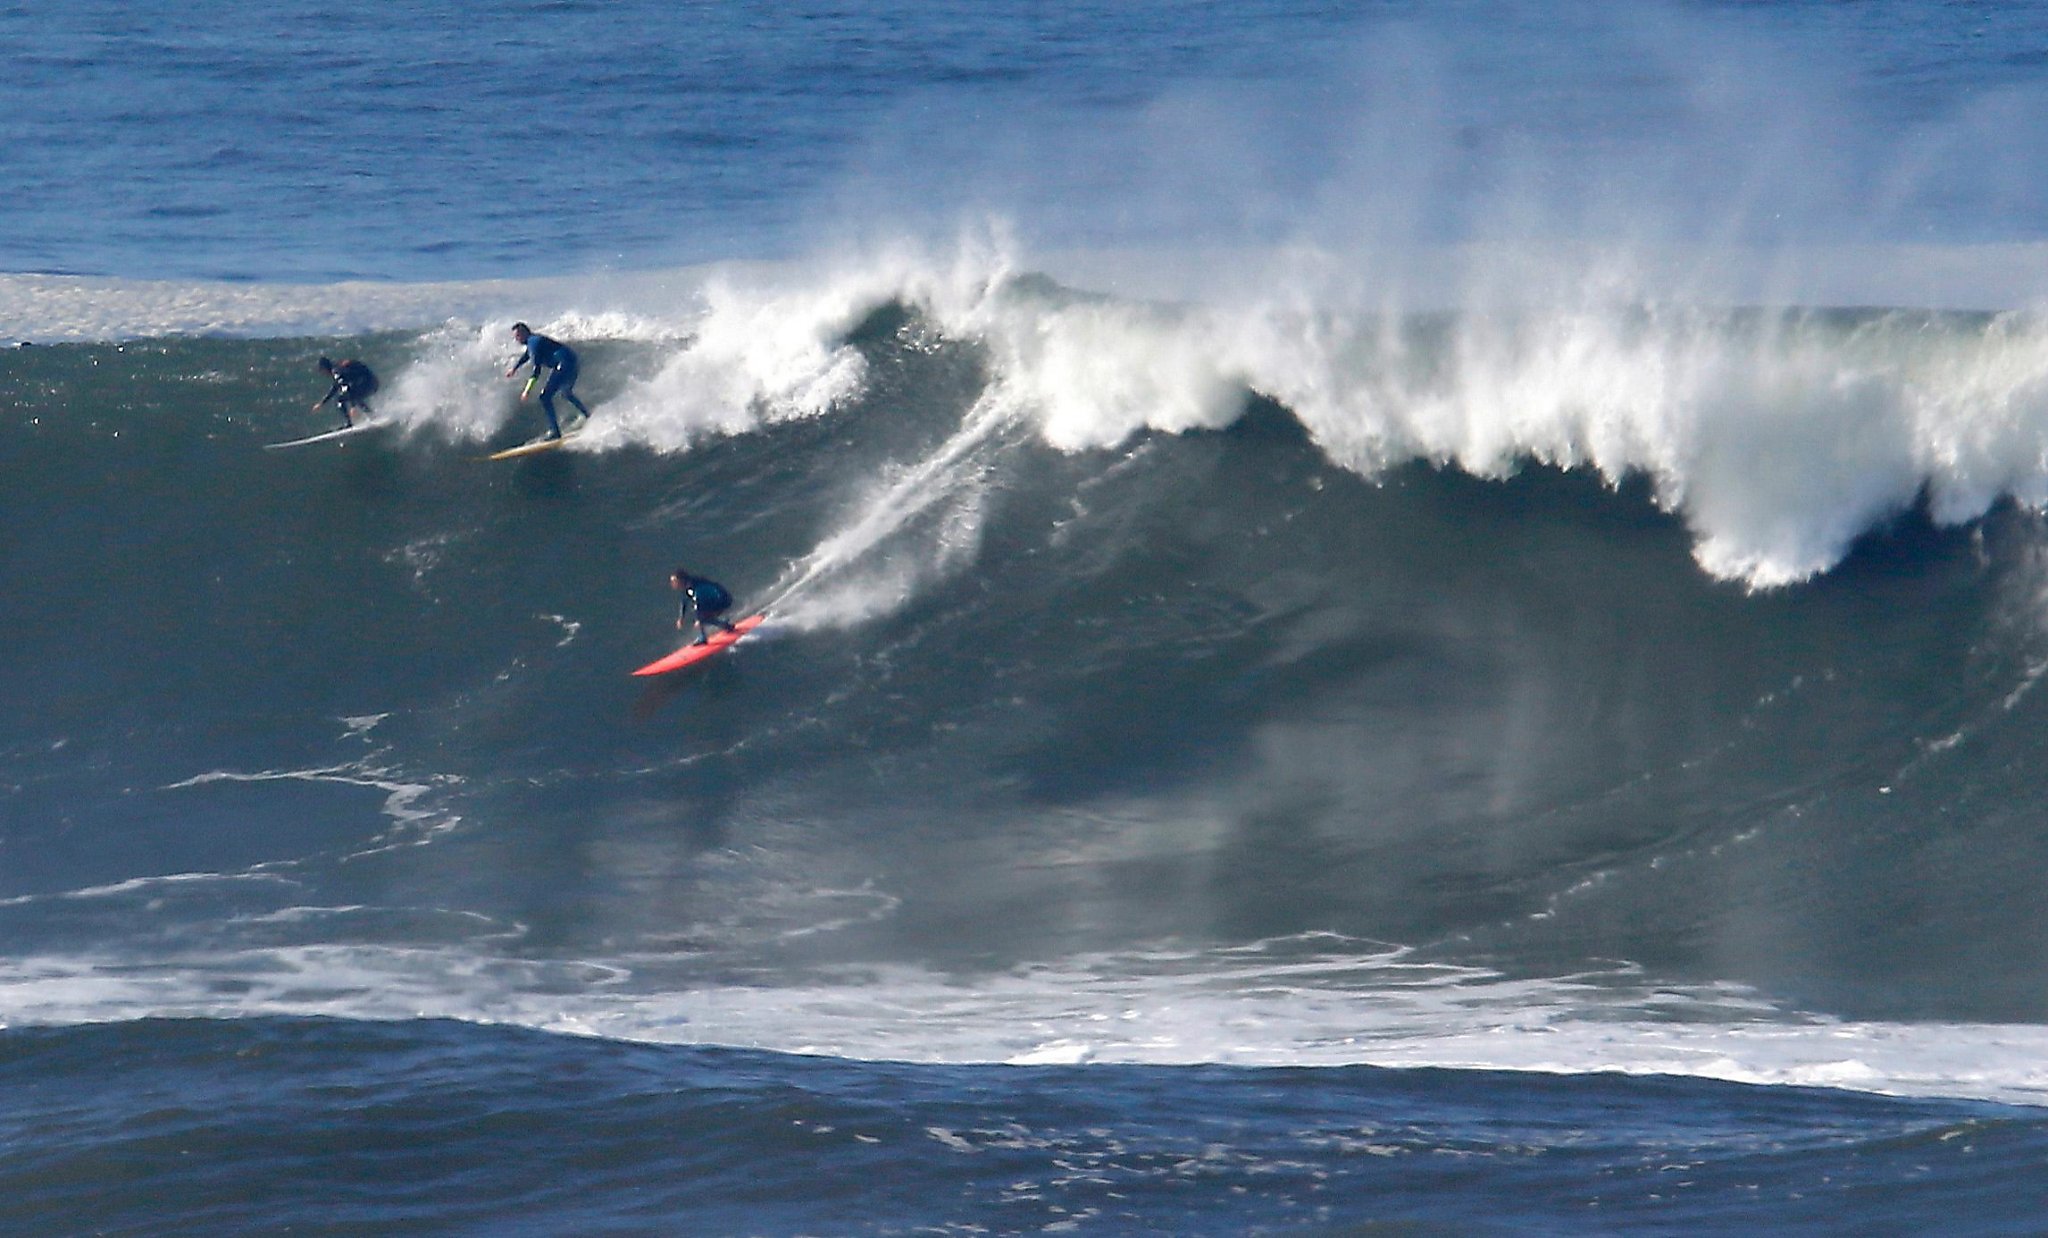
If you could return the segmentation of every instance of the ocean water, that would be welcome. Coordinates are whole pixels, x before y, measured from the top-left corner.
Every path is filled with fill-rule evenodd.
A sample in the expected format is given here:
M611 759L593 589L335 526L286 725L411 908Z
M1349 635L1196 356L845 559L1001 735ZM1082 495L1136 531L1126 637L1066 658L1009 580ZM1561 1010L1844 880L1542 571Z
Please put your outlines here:
M376 9L0 5L0 167L0 632L0 1232L30 1234L2039 1233L2048 1214L2048 787L2048 318L2048 5L1903 3L966 5L393 4ZM541 428L503 373L517 319L575 345L593 421L565 450L513 463L480 458ZM677 645L671 569L719 578L766 624L730 654L652 681L629 672ZM371 363L385 426L343 441L267 450L329 425L319 355Z

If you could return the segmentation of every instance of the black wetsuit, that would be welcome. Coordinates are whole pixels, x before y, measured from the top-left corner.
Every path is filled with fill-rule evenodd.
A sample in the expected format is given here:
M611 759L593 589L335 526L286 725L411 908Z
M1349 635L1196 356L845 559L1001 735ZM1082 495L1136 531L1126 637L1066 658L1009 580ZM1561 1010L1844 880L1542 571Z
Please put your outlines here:
M378 389L378 380L366 364L353 358L341 362L332 369L333 384L320 403L324 405L331 400L336 400L346 422L353 425L352 408L359 408L368 413L366 399Z

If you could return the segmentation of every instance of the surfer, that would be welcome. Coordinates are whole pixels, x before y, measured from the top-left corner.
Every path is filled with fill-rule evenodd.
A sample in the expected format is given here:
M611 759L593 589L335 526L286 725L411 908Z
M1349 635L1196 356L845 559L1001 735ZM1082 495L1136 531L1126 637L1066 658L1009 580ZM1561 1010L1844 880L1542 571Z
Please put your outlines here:
M530 394L544 367L551 372L539 396L549 428L546 439L560 439L561 431L552 399L558 392L587 419L590 412L572 391L578 375L578 357L572 349L544 335L532 332L527 323L519 322L512 327L512 334L524 351L506 372L506 378L514 377L530 360L535 368L520 396L523 401Z
M734 604L728 590L717 582L690 574L686 569L678 568L671 575L669 583L682 594L676 625L682 630L694 607L699 637L695 644L706 644L709 639L708 624L730 632L737 631L736 626L721 616Z
M359 409L367 415L371 412L366 402L367 398L378 389L378 380L366 364L354 359L344 360L338 364L323 355L318 360L318 368L332 380L328 393L312 407L316 412L331 400L336 401L344 419L342 429L354 426L353 410Z

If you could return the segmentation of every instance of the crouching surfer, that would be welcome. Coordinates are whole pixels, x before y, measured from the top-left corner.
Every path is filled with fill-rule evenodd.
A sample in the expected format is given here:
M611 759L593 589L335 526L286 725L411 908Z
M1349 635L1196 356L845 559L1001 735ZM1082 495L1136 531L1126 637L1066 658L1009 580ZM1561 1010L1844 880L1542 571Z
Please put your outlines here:
M378 389L378 380L368 366L359 360L347 359L337 364L323 355L318 361L318 368L331 379L330 390L312 408L317 411L331 401L336 401L344 420L342 429L354 426L354 411L359 410L368 416L371 411L365 401Z
M728 590L717 582L693 575L683 568L678 568L670 575L670 583L681 595L676 628L683 630L694 609L699 636L696 644L706 644L709 639L708 627L716 627L729 632L737 631L735 625L722 617L734 603Z

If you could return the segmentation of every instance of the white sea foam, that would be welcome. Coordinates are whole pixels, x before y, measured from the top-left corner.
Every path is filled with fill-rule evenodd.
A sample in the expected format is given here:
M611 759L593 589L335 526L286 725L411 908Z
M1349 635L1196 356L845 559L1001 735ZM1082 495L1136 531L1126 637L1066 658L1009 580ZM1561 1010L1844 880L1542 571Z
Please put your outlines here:
M507 927L481 919L445 926L470 945L316 944L154 960L39 955L0 963L0 1026L59 1025L156 1017L224 1018L289 1015L389 1020L443 1018L637 1042L738 1047L845 1058L955 1064L1356 1065L1685 1076L1755 1084L1823 1086L1886 1094L2048 1104L2048 1028L2028 1025L1866 1022L1798 1015L1734 987L1656 985L1628 972L1523 981L1472 968L1422 963L1399 949L1304 939L1243 949L1088 957L971 980L904 968L857 968L790 987L725 983L648 988L634 978L647 959L530 960L477 952L476 946L508 940ZM321 917L321 908L296 908L263 922L274 931Z
M325 767L249 772L214 770L166 785L166 791L218 783L303 782L354 786L385 793L381 812L393 823L391 829L369 841L349 858L359 858L383 851L420 844L457 827L462 818L428 802L429 795L438 787L461 781L454 776L434 775L423 781L407 780L364 759ZM361 736L369 729L353 724L359 720L350 720L349 732ZM205 874L203 880L233 880L237 877Z

